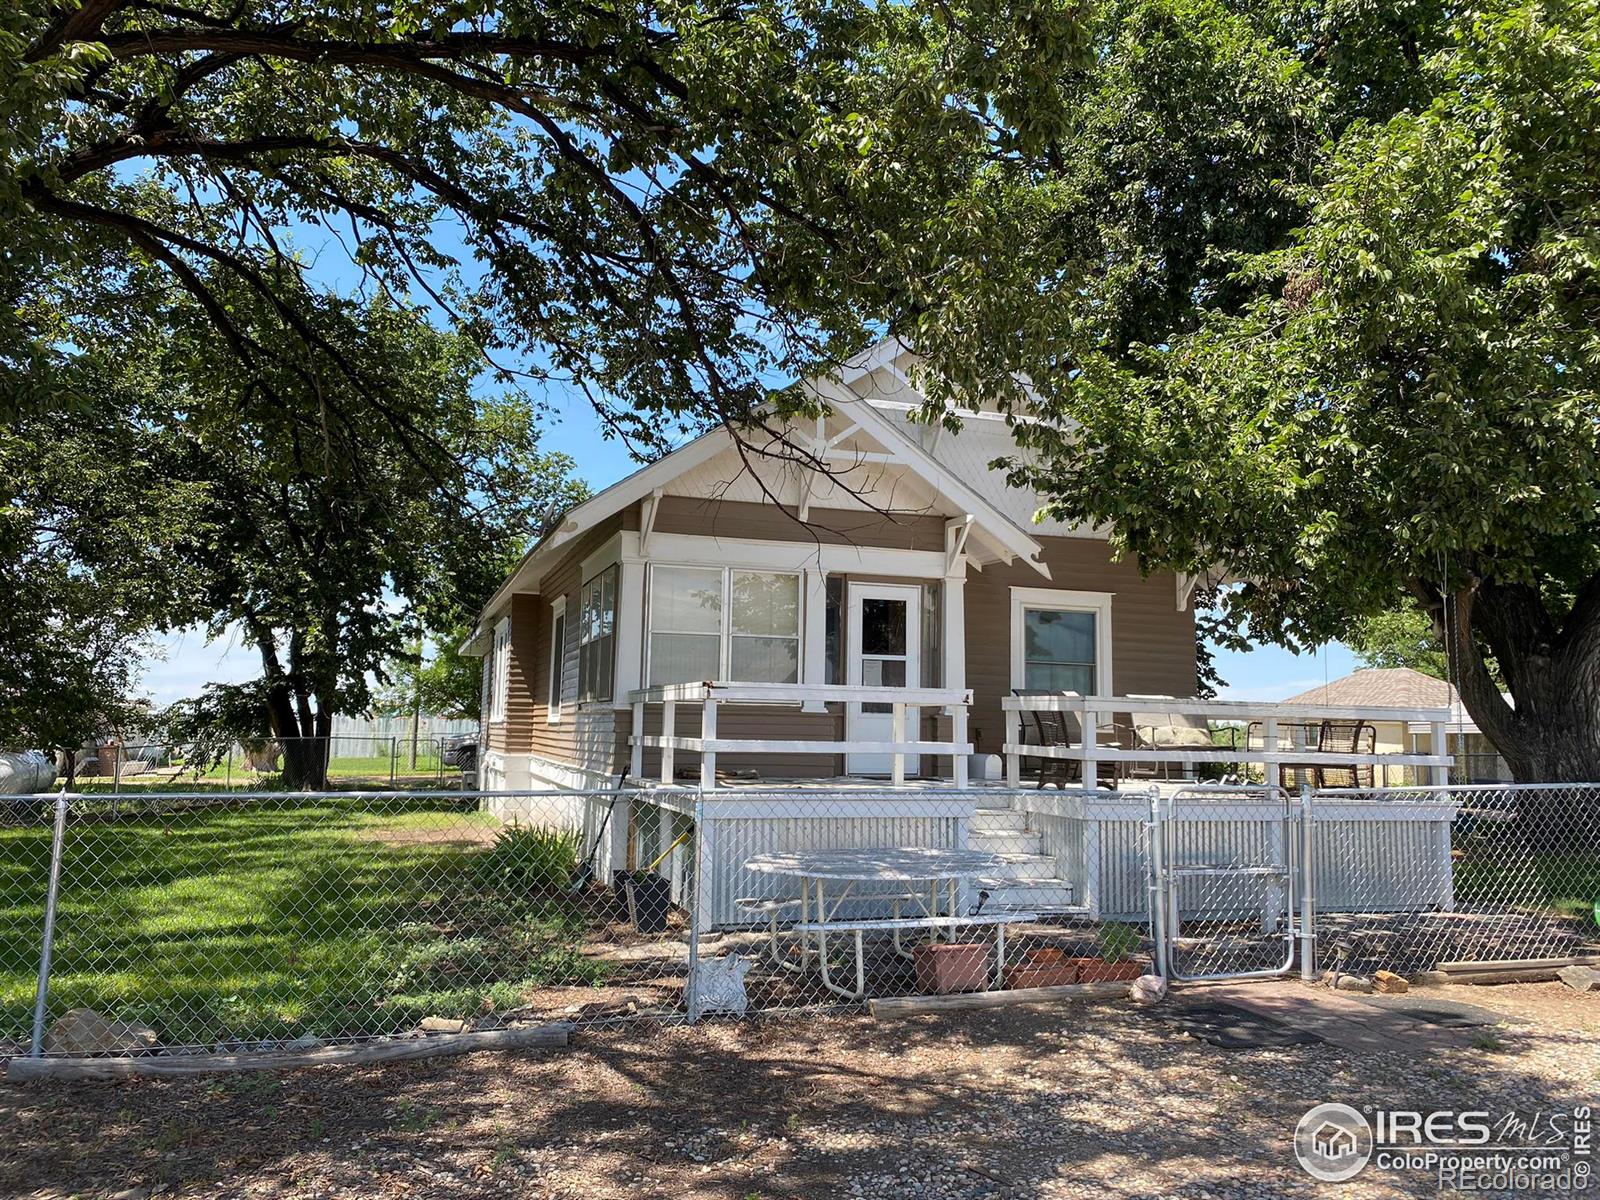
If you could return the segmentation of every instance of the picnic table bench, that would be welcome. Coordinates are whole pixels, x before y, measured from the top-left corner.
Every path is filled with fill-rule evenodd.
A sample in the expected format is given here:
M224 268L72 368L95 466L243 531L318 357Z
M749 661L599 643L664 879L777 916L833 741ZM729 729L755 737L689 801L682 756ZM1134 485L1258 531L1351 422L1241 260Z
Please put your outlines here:
M864 933L875 931L892 932L896 952L910 958L900 939L907 930L926 930L936 939L965 928L992 927L996 930L998 969L1003 973L1004 931L1007 924L1036 920L1038 914L1023 912L959 913L961 882L1005 872L1002 858L982 851L917 847L892 847L794 851L759 855L745 862L747 871L799 878L799 897L752 897L738 901L742 909L767 915L769 937L775 960L787 967L777 943L779 916L799 907L799 920L792 926L800 941L800 971L816 956L825 988L850 999L863 1000L866 994ZM855 952L855 989L850 991L833 981L826 949L829 933L851 934ZM840 908L848 901L890 904L890 917L841 917ZM859 884L926 884L926 893L912 888L887 892L857 892ZM903 913L904 904L919 904L922 912ZM840 884L830 901L826 886Z

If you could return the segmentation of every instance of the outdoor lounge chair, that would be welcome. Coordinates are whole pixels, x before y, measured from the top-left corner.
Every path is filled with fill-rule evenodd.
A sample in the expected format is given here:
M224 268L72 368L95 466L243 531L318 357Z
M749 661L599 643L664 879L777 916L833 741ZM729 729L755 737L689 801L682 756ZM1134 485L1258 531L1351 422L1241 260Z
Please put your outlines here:
M1326 720L1301 724L1280 722L1277 728L1279 749L1299 748L1324 753L1374 753L1377 732L1372 724L1360 721ZM1297 788L1296 772L1302 772L1307 783L1316 788L1335 787L1373 787L1373 767L1369 764L1346 766L1324 766L1307 763L1280 763L1279 768L1279 784L1286 789ZM1264 725L1255 721L1248 729L1249 747L1257 749L1264 747Z
M1216 745L1208 722L1202 717L1186 714L1155 711L1136 711L1130 714L1132 746L1135 750L1156 751L1168 750L1187 752L1208 749ZM1168 777L1169 763L1147 764L1164 779Z

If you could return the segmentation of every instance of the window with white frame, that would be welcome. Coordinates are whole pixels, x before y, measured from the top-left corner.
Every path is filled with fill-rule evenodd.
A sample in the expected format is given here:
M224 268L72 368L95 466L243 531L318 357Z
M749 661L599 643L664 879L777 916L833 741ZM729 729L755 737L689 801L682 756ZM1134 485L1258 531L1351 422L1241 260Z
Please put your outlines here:
M581 588L579 608L579 679L578 696L581 701L608 701L612 699L615 661L615 633L618 569L614 563L586 581Z
M562 698L566 637L566 598L562 596L551 604L552 613L547 684L547 723L558 724L562 716Z
M487 709L490 721L500 722L506 720L506 695L508 691L511 642L511 624L508 616L495 625L490 662L488 666Z
M720 679L741 682L797 683L799 676L801 626L800 577L797 573L728 568L690 567L658 564L651 567L648 633L648 685Z
M1012 622L1012 686L1026 691L1075 692L1085 695L1106 694L1110 689L1110 594L1061 592L1044 589L1013 589Z

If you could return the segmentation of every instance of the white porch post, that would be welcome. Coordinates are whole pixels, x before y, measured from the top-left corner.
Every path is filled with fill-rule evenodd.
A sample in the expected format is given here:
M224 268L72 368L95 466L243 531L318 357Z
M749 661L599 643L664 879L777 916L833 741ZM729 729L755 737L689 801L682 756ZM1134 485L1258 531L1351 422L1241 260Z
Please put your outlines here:
M1008 709L1003 712L1005 724L1005 742L1007 746L1021 745L1022 736L1022 714L1018 711ZM1014 788L1021 787L1021 754L1008 750L1006 754L1006 776L1008 786Z
M820 687L825 683L826 671L826 572L819 567L811 566L804 570L802 583L804 594L804 623L801 652L801 683ZM801 712L826 712L826 704L820 701L808 700L801 705Z
M703 707L701 738L706 745L701 754L701 789L710 791L716 787L716 751L710 747L710 742L717 737L717 701L708 688Z
M625 530L621 535L615 643L615 685L616 707L624 707L631 692L642 687L643 641L645 622L645 587L646 563L640 551L640 534Z
M1431 745L1434 756L1448 754L1448 739L1447 724L1435 721L1431 723ZM1448 787L1450 767L1442 765L1436 765L1431 768L1432 784L1437 787Z
M968 740L968 708L966 704L954 705L952 711L952 740L956 745L953 754L953 781L956 787L961 788L968 786L968 755L961 746Z
M675 748L671 741L676 735L676 702L667 699L662 705L662 733L663 743L661 753L661 782L669 785L673 782L675 762Z
M906 706L899 702L892 704L891 737L896 746L891 756L892 764L892 784L898 787L905 783L905 755L898 746L905 741L906 719Z
M965 689L965 653L964 576L947 575L943 582L941 643L943 652L941 684L946 688ZM954 705L947 709L952 721L952 740L958 744L968 742L968 706ZM968 754L957 750L952 759L952 776L956 786L965 787L968 782Z
M1098 739L1097 722L1098 714L1086 703L1082 710L1081 727L1083 742L1082 786L1087 790L1095 790L1098 786Z
M642 740L645 735L645 705L641 700L632 703L632 714L630 736L631 744L630 775L635 781L642 780L644 748Z

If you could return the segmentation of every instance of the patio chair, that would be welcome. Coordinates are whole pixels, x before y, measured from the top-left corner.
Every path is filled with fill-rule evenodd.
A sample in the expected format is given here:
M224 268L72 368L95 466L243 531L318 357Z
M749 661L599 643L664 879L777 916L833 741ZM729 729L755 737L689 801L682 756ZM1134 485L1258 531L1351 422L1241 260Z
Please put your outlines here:
M1031 717L1035 732L1034 744L1042 746L1067 746L1081 744L1083 736L1081 724L1075 714L1069 712L1030 710L1026 715ZM1049 782L1062 787L1082 783L1082 761L1038 756L1031 759L1039 764L1038 788L1042 788ZM1097 774L1099 782L1117 786L1116 763L1101 763ZM1019 696L1048 695L1053 693L1013 689L1013 694Z
M1363 721L1329 720L1323 722L1318 749L1324 752L1362 754L1375 753L1376 730L1374 725ZM1316 769L1316 786L1320 788L1370 788L1374 786L1374 766L1370 763L1348 766L1321 766Z
M1376 731L1374 725L1359 721L1326 720L1319 722L1297 723L1278 723L1278 747L1291 748L1298 742L1304 750L1333 753L1372 753L1375 749ZM1307 763L1280 763L1279 768L1279 785L1287 790L1296 788L1295 772L1303 772L1311 787L1373 787L1373 768L1371 764L1347 766L1324 766ZM1264 747L1264 728L1261 722L1254 722L1248 727L1248 745L1255 750Z

